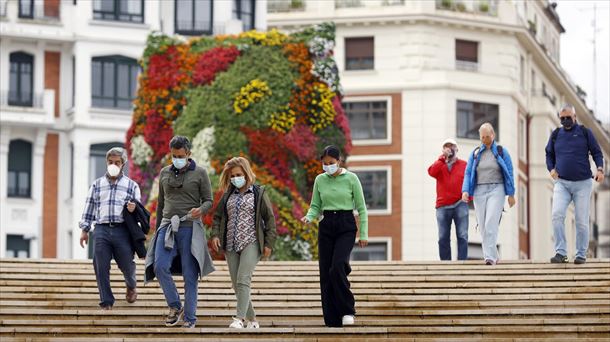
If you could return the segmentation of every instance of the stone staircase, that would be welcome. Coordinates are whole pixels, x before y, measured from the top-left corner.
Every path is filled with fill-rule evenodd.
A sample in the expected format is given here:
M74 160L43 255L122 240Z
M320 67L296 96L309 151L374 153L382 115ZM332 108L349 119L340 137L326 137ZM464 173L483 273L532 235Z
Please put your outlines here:
M93 270L90 261L58 260L0 259L0 341L155 341L184 340L227 341L437 341L529 341L533 340L564 341L610 341L610 260L590 260L584 265L555 265L544 262L520 261L507 261L493 267L482 265L480 261L454 262L353 262L350 279L356 299L357 312L356 325L344 328L325 328L322 321L316 262L260 262L253 278L253 302L261 327L257 330L238 330L227 328L235 311L235 298L232 291L226 262L216 262L217 271L202 280L199 286L198 323L196 329L163 326L167 309L161 290L156 282L143 287L143 263L138 260L139 300L131 305L124 301L125 289L121 274L113 263L111 279L117 301L112 311L103 311L98 308L99 299ZM182 279L178 276L177 282L182 294Z

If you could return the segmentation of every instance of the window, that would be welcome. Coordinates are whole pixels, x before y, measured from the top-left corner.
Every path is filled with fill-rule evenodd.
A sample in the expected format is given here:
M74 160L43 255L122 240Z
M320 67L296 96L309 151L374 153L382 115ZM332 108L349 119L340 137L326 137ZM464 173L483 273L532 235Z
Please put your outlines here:
M33 106L33 61L34 59L32 55L20 52L10 53L9 61L10 59L9 88L8 104L12 106L22 106L29 107Z
M456 69L460 70L473 71L478 71L478 42L463 40L456 39L455 43L455 47Z
M93 13L94 19L116 21L140 23L144 22L144 0L93 0Z
M526 185L521 182L519 184L518 204L519 208L519 225L520 229L526 232L528 231L528 214L527 210L528 206L527 201L527 189Z
M344 102L343 106L349 121L352 139L357 140L389 140L389 132L390 126L388 108L390 105L389 100L381 100L379 101L362 101Z
M255 28L255 0L233 0L233 19L241 19L243 27L243 31L247 31L251 30Z
M388 243L384 241L385 242L374 242L370 241L366 248L356 248L357 246L356 244L351 253L350 260L355 261L388 261Z
M525 60L523 56L520 56L520 64L519 73L520 81L520 85L522 92L525 92L526 90L525 79Z
M536 93L535 85L536 83L536 74L533 68L531 71L530 87L531 89L531 95L535 95Z
M457 136L460 138L475 139L479 140L479 134L478 130L483 123L487 122L491 123L495 131L495 139L499 141L499 106L495 104L480 103L467 101L457 100Z
M14 197L31 198L31 184L32 162L32 145L30 142L23 140L13 140L9 142L8 165L8 182L7 197Z
M374 69L374 37L362 37L360 38L345 38L346 70L370 70Z
M372 211L389 211L389 199L391 195L389 191L389 169L360 169L356 168L349 169L357 175L362 185L365 201L367 206L367 210Z
M136 87L139 68L136 60L120 56L109 56L107 57L97 57L92 59L92 106L97 107L108 108L131 109L133 100L135 96Z
M19 18L27 18L31 19L34 18L34 0L19 0Z
M527 134L528 136L527 127L527 120L525 117L521 116L519 118L519 157L522 161L527 161Z
M468 245L468 260L482 260L484 257L483 251L481 243L473 242L469 242ZM500 254L500 247L501 246L497 245L499 256Z
M213 0L175 0L175 32L184 35L200 35L205 34L209 35L213 34Z
M24 235L15 235L7 234L6 247L6 258L30 258L30 240L24 239Z

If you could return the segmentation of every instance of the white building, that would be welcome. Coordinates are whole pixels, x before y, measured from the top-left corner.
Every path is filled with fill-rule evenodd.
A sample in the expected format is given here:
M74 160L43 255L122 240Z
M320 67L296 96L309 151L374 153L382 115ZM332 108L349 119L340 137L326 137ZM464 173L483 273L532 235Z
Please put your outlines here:
M592 129L604 152L606 163L610 152L609 135L593 117L559 64L559 36L564 31L553 5L546 0L518 1L466 0L413 1L409 0L268 0L268 26L290 31L325 21L334 21L337 27L335 55L346 95L344 103L350 122L355 148L348 161L352 169L361 177L370 207L371 258L401 260L438 260L438 235L435 214L435 182L427 173L427 167L440 155L441 143L446 137L457 137L462 160L478 143L478 127L487 120L496 126L497 140L511 154L515 171L517 206L503 214L499 236L500 259L531 258L543 261L554 255L551 215L552 183L546 170L544 149L551 131L559 125L556 113L563 102L575 104L579 122ZM609 187L601 188L596 185L591 220L593 248L599 241L604 246L596 256L608 257L610 253ZM470 243L469 257L481 258L480 236L471 210L469 236ZM574 254L574 220L571 208L567 220L570 257ZM593 234L594 227L599 227L600 240ZM454 240L453 255L457 254Z
M138 61L145 46L147 35L154 30L169 34L200 35L237 33L243 29L266 29L266 1L252 0L0 0L0 229L0 257L20 256L31 257L86 258L88 251L80 248L78 226L88 189L92 181L103 174L105 167L105 152L112 146L123 146L126 132L131 122L131 104L137 84Z

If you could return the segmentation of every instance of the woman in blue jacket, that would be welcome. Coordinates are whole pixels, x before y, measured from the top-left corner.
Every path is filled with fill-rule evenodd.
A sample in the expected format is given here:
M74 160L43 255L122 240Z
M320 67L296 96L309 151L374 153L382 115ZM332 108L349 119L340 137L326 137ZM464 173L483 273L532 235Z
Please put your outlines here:
M512 161L508 152L495 142L495 132L493 126L489 123L484 123L479 129L481 145L473 150L469 158L465 173L462 189L462 200L468 202L471 195L474 199L475 214L481 234L484 258L487 265L495 265L498 261L497 241L498 235L498 230L506 196L510 207L514 206L516 202L514 197L515 191Z

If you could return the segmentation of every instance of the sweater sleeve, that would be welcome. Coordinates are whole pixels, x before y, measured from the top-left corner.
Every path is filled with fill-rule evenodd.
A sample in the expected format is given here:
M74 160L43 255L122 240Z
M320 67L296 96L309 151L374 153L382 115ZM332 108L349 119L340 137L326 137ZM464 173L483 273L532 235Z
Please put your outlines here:
M202 215L206 215L211 208L213 203L210 180L207 172L205 169L201 169L202 177L200 184L200 194L201 198L200 201L201 205L199 208L202 214Z
M554 169L555 167L556 160L555 159L554 144L552 140L552 138L553 134L551 134L545 148L546 162L547 170L550 171Z
M603 167L603 154L599 145L593 133L589 128L584 128L588 130L588 137L589 135L588 144L589 150L597 167Z
M442 169L443 166L446 166L445 159L443 155L441 155L428 169L428 173L431 177L436 178L440 176Z
M320 214L322 205L319 190L318 182L318 178L316 178L313 189L312 193L312 197L309 210L308 211L306 215L306 217L310 222L317 218Z
M361 184L358 177L354 174L352 181L352 189L354 200L354 205L359 214L360 222L360 240L368 240L368 215L363 192Z
M164 192L162 184L162 176L160 176L159 179L158 200L157 200L156 221L155 229L158 230L159 227L161 223L163 217L164 201Z

